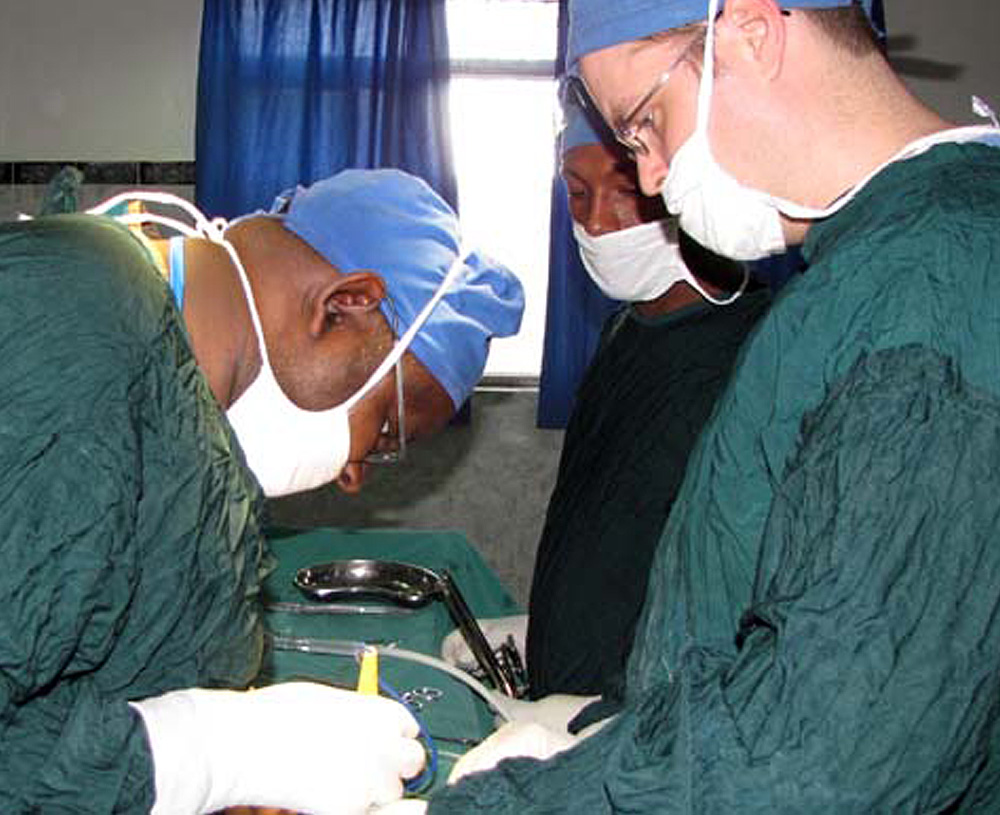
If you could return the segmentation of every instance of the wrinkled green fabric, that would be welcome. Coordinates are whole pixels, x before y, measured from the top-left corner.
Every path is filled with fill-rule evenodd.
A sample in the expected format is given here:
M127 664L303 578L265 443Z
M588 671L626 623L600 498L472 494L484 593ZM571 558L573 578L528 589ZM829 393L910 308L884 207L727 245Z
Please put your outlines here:
M141 721L126 702L184 686L242 686L252 678L260 659L261 631L256 594L265 551L258 525L259 491L240 456L232 456L235 441L194 360L169 293L145 249L128 231L108 220L77 214L0 225L0 586L0 810L4 812L148 812L153 800L153 768Z
M812 227L805 249L809 270L785 288L747 343L728 388L697 446L657 552L628 673L629 708L610 725L578 747L547 762L520 760L462 783L433 800L430 812L745 813L1000 812L998 709L1000 705L1000 314L1000 151L979 145L945 145L883 171L844 211Z
M652 559L661 530L679 489L690 452L729 376L739 348L770 302L769 291L748 293L729 306L695 305L658 318L645 318L630 308L611 317L578 391L574 410L567 427L559 468L537 552L530 599L527 662L531 696L537 698L555 693L619 695Z

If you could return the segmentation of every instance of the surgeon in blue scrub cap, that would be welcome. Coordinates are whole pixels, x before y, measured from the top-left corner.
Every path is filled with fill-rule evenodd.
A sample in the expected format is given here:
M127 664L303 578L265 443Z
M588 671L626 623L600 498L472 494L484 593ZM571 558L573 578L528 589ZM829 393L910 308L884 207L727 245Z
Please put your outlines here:
M852 162L871 148L870 170L877 166L882 135L873 131L869 147L854 125L864 116L877 132L885 98L881 86L853 96L850 109L835 106L846 99L833 79L837 73L855 89L860 83L857 71L845 72L846 61L825 60L824 45L860 57L880 51L869 15L872 7L848 0L729 0L679 0L672 2L629 0L612 5L579 0L571 4L569 58L618 138L635 155L644 192L662 195L669 211L678 216L682 227L704 246L732 259L755 260L778 254L804 239L804 223L856 181ZM849 140L852 148L841 161L813 166L812 157L822 138ZM872 82L895 83L882 66L868 59ZM936 126L933 115L924 115L915 128Z
M238 240L240 229L280 224L282 234L295 236L320 259L327 273L311 285L329 293L330 318L344 321L331 334L350 336L352 319L369 319L375 305L382 319L360 333L350 351L342 344L332 357L320 355L314 375L303 375L305 351L287 364L297 380L313 379L304 389L329 388L332 381L341 384L341 403L311 415L298 412L294 422L307 448L316 449L318 439L333 438L329 426L343 427L344 444L318 456L317 464L306 466L301 456L289 456L282 474L277 468L290 444L275 433L275 421L264 421L276 402L288 402L273 386L261 392L260 377L230 406L227 415L268 494L288 494L333 478L344 491L354 492L362 486L366 463L397 458L408 439L435 431L466 401L482 374L492 339L517 333L525 304L522 283L506 267L479 251L461 244L460 224L454 211L420 178L398 170L378 170L346 170L308 186L300 186L278 196L269 214L242 219L230 230ZM384 424L370 453L372 424L365 420L375 391L388 396ZM387 354L405 352L392 370L371 370ZM262 274L256 283L263 289L295 278ZM307 422L318 422L309 445ZM317 336L322 340L328 329L317 322Z
M279 197L274 207L282 212L283 225L340 270L368 269L377 273L385 282L387 296L380 302L380 311L402 335L443 281L451 263L461 250L459 220L449 206L421 178L396 170L347 170L307 187L300 187ZM464 270L410 344L410 349L442 385L456 408L461 407L482 375L491 336L510 336L518 331L525 297L519 280L510 271L483 252L465 247Z
M462 244L458 216L423 180L402 171L388 170L349 170L280 195L270 212L256 212L223 227L228 253L199 238L177 238L160 245L175 296L216 399L223 406L248 463L268 497L283 496L335 482L348 493L361 489L367 464L400 460L408 441L440 429L464 403L483 372L492 339L517 333L524 307L523 289L515 274L485 254Z

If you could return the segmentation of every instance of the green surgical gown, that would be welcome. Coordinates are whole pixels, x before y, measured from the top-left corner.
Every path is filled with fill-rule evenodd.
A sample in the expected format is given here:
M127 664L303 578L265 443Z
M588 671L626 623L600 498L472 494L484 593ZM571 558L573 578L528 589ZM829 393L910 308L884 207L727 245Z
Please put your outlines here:
M554 693L618 695L643 599L652 557L664 523L679 489L690 452L729 376L741 344L770 301L769 291L761 290L743 296L728 306L698 304L652 319L627 308L611 317L579 389L566 433L558 472L537 551L529 608L527 659L531 695L536 698Z
M514 759L435 796L430 813L890 813L1000 812L1000 377L1000 149L951 143L885 169L840 213L813 226L804 249L809 269L785 288L749 338L719 405L697 445L655 556L646 602L628 667L626 710L596 735L551 760Z
M79 214L0 224L0 758L0 813L149 812L154 796L152 762L142 723L126 702L189 686L245 686L257 669L262 641L256 592L266 555L258 524L259 494L220 410L197 367L166 286L143 246L126 230L107 219Z

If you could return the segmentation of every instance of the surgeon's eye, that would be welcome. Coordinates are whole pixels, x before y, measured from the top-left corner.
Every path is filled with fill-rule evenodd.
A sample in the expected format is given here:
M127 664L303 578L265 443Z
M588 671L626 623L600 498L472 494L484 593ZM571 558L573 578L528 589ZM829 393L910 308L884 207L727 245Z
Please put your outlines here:
M654 114L652 109L649 109L640 116L635 123L633 131L633 136L639 136L645 132L652 132L655 126Z

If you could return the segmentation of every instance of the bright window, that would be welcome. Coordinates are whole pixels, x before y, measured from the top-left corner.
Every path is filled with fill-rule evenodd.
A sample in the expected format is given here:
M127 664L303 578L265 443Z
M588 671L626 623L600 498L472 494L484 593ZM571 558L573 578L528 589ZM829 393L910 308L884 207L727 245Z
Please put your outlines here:
M486 370L490 376L539 376L544 333L548 262L550 198L555 139L559 118L553 71L557 39L558 3L527 0L448 0L448 25L452 64L450 104L452 135L463 229L470 242L500 260L519 276L526 291L526 308L520 333L515 337L494 342Z

